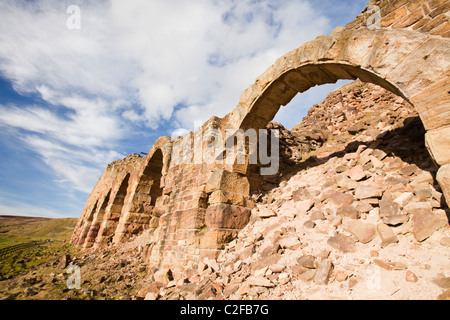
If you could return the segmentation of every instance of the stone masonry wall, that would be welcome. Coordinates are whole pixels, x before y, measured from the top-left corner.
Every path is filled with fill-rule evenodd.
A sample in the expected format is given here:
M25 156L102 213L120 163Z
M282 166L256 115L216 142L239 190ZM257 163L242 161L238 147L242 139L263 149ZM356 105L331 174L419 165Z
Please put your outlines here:
M444 37L450 37L450 18L448 14L450 3L448 0L431 0L427 1L419 0L371 0L364 11L353 21L346 26L347 29L356 28L367 26L367 20L377 12L373 9L368 11L369 6L378 6L380 9L379 13L381 18L380 25L383 28L397 29L398 28L407 29L437 35Z
M217 257L220 251L249 221L251 209L254 205L250 198L250 189L259 179L254 165L232 163L226 164L216 162L217 150L224 150L218 135L228 129L262 129L271 121L281 106L285 105L299 92L303 92L315 85L334 82L340 79L359 79L379 85L409 101L418 112L427 131L426 140L428 149L435 162L440 166L437 177L446 199L450 200L450 149L449 60L448 1L437 0L407 1L380 0L368 3L379 7L381 16L380 29L367 28L367 21L373 13L367 9L345 28L338 28L328 36L321 36L280 58L243 93L236 108L222 119L213 117L197 130L182 137L161 137L154 144L145 158L134 154L107 167L88 199L72 238L71 243L85 248L119 244L144 233L146 237L144 254L150 266L163 271L170 269L172 273L181 273L189 267L194 267L205 257Z
M185 136L172 139L165 137L155 144L145 158L135 154L109 165L89 197L73 236L72 243L87 248L92 246L99 247L126 241L135 237L145 231L148 237L145 254L152 265L159 268L170 267L173 272L181 270L189 263L197 263L202 257L215 257L223 246L234 238L239 230L247 224L252 204L249 200L249 184L247 178L220 168L213 160L208 148L208 132L218 124L218 118L213 118L198 129Z

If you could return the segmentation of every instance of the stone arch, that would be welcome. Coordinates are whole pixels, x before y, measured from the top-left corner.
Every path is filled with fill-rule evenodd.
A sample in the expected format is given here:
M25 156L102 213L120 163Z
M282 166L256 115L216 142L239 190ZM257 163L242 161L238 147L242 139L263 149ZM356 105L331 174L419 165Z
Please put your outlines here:
M340 79L358 79L376 84L400 96L413 105L418 112L426 131L426 143L432 157L441 168L438 173L438 180L448 202L450 198L450 184L448 174L442 174L450 171L450 80L450 59L448 55L450 51L450 39L402 29L388 29L370 30L366 28L355 30L338 30L327 36L320 36L277 59L275 63L250 86L241 95L239 103L232 112L222 119L221 128L226 129L262 129L273 119L280 107L286 105L299 92L303 92L316 85L335 82ZM233 166L232 170L245 173L247 165L243 167Z
M82 228L78 238L77 243L79 245L84 243L87 235L92 224L93 218L97 211L97 207L99 202L99 200L97 199L92 209L88 211L87 216L83 221L83 225L80 227Z
M140 234L144 229L148 228L150 220L155 214L155 209L157 201L163 194L164 180L163 176L166 175L169 166L170 156L170 139L169 137L161 137L155 142L138 172L137 178L132 188L129 200L124 208L117 230L114 237L113 242L116 243L125 241L134 235Z
M119 220L121 217L124 205L126 203L126 199L128 195L129 183L130 177L130 173L127 173L123 179L113 198L112 203L108 204L106 211L102 220L98 220L102 222L101 223L100 228L98 232L98 236L95 238L95 242L94 246L98 247L103 244L107 244L111 242L115 232L118 226Z
M101 203L101 205L95 213L95 214L90 225L88 230L87 231L86 236L80 243L84 245L85 248L88 248L92 246L95 242L97 236L100 229L100 225L102 221L106 211L106 209L108 205L110 200L111 190L108 191L108 192Z

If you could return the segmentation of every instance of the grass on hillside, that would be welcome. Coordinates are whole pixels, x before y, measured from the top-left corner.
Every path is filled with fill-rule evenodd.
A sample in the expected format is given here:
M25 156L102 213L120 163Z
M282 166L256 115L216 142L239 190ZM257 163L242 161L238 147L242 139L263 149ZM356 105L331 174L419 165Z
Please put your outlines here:
M31 219L26 217L10 217L0 216L0 248L26 242L50 239L53 242L57 242L70 241L71 236L76 225L78 219L74 218L51 219L41 218L35 218Z

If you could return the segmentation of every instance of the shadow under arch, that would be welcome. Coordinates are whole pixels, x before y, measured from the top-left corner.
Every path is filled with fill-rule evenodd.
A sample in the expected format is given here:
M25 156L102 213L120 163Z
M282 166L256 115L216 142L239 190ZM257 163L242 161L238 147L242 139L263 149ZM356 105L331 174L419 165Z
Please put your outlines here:
M82 239L82 241L84 248L88 248L92 246L95 242L96 239L104 216L110 200L111 190L112 189L110 189L107 194L104 198L99 209L95 214L92 220L92 222L87 232L86 237L85 239Z
M96 238L94 246L95 247L106 245L112 242L115 232L117 228L123 211L124 205L127 202L126 199L129 195L130 173L127 173L123 179L116 193L113 198L112 203L108 204L105 214Z
M167 167L167 156L162 148L158 146L159 144L155 143L146 158L147 158L139 172L142 172L138 175L131 192L130 197L125 206L118 226L114 236L113 242L116 243L124 242L134 236L137 236L150 227L149 222L156 214L155 208L157 201L163 194L163 187L164 183L163 176Z

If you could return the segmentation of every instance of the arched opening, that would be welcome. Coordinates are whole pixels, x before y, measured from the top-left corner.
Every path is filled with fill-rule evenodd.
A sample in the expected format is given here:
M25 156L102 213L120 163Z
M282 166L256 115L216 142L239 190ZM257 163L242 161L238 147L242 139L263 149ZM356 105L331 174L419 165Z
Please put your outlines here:
M324 84L335 83L339 80L354 80L358 79L378 85L395 94L407 100L401 91L391 83L372 72L348 64L340 63L319 63L315 64L307 64L295 69L290 69L271 81L264 89L262 93L251 102L245 115L240 122L239 128L245 130L252 128L255 129L263 129L275 117L281 106L285 106L298 94L306 91L313 87Z
M448 53L450 42L440 37L432 37L409 30L390 29L371 30L367 28L336 30L328 36L321 36L280 57L250 86L243 92L237 106L221 120L222 131L230 130L264 129L277 113L280 108L290 102L298 92L304 92L313 86L335 82L340 79L357 80L375 84L403 98L414 106L426 131L426 144L433 161L440 166L437 178L446 198L450 198L449 180L446 173L450 171L450 159L447 152L442 151L450 141L448 137L450 121L448 103ZM242 165L232 161L233 165L226 169L245 174L249 168L248 163Z
M83 244L85 240L92 223L92 221L97 210L97 206L99 201L97 200L94 205L92 209L89 212L85 221L84 222L83 220L84 224L82 227L81 233L79 236L79 238L77 244Z
M113 201L109 206L106 211L105 217L101 223L100 229L96 238L95 242L97 246L110 243L118 226L124 205L128 192L130 175L128 172L123 179L118 189Z
M103 200L101 205L98 211L96 212L91 224L88 230L86 235L86 239L81 243L84 243L85 248L91 247L94 243L98 234L100 227L100 225L102 221L107 207L109 203L111 191L110 189L107 194Z
M145 169L143 174L140 179L144 184L149 182L150 186L150 190L149 194L151 199L150 200L150 205L155 206L157 200L162 194L163 190L161 187L161 182L163 163L163 155L161 149L157 149L153 155Z
M158 148L151 156L137 182L135 190L131 193L130 198L123 210L125 211L118 226L113 241L115 243L122 242L134 236L139 234L149 226L150 219L155 215L155 206L158 198L162 196L163 190L161 183L163 163L163 152Z
M359 153L366 148L375 151L367 151L367 159L357 160L366 175L359 182L364 185L365 179L381 172L372 166L381 166L388 171L397 168L400 174L392 176L387 183L396 182L405 184L407 189L415 198L430 202L433 207L446 207L440 186L435 179L439 167L432 160L425 144L425 130L418 111L395 86L371 72L347 65L339 66L333 63L329 65L325 63L303 69L292 70L272 81L259 97L255 99L241 122L241 129L260 128L265 125L268 130L280 130L280 169L274 176L260 176L260 164L248 165L246 174L249 178L253 195L258 194L263 196L301 170L321 165L333 158L343 159L347 153ZM311 107L301 123L288 130L281 125L271 122L282 106L286 106L299 91L293 90L295 88L305 91L317 84L336 82L339 72L343 72L342 78L359 78L330 93L324 102ZM415 181L427 176L431 179L422 184ZM350 166L337 169L342 173L351 168ZM353 183L350 188L354 193L357 184ZM271 150L270 139L267 147L269 155ZM390 186L385 188L386 194L390 194ZM267 198L263 201L275 201Z

